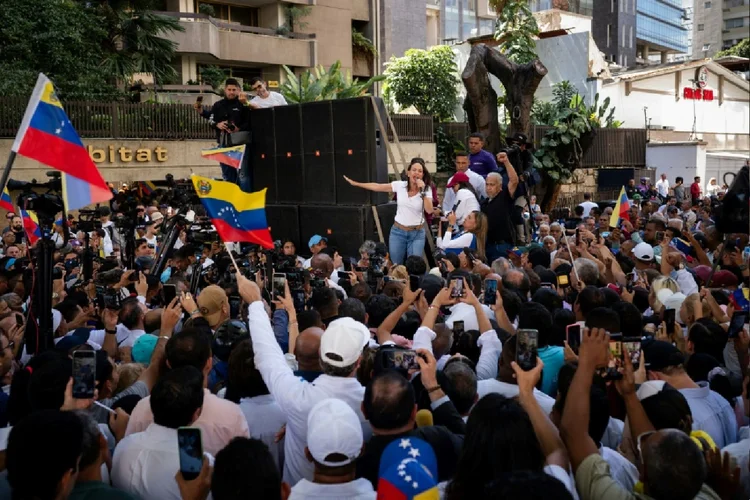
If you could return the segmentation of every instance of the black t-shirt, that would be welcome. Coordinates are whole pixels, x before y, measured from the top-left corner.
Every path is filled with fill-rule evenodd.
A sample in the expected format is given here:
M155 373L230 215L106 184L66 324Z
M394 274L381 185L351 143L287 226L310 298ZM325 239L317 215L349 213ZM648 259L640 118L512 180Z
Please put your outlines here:
M513 208L513 201L505 188L495 197L487 200L482 204L481 209L488 219L487 245L496 245L501 243L512 244L515 240L515 229L511 220L511 215Z
M225 98L215 102L210 111L203 111L202 116L209 119L212 119L214 123L218 123L229 120L233 122L237 128L236 131L242 131L249 130L249 108L236 99L229 100ZM216 128L217 138L219 142L222 132Z

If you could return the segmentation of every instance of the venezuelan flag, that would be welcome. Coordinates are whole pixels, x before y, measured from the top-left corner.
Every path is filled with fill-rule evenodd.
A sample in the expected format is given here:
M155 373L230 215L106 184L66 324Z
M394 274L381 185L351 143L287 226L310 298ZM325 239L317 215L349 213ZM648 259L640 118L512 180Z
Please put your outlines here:
M240 167L245 150L245 145L239 145L241 146L227 147L219 147L201 150L201 156L206 159L214 160L224 164L229 165L235 168L240 168Z
M29 246L33 246L42 236L37 215L33 212L22 209L20 211L26 236L29 242Z
M625 189L623 185L617 200L616 205L610 218L610 227L614 228L618 227L620 217L629 221L630 202L625 193Z
M191 176L196 191L221 239L226 242L249 242L258 244L268 249L274 248L273 241L268 227L265 210L266 189L253 193L246 193L240 190L239 186L230 182L218 181L196 175Z
M4 208L9 212L13 212L16 210L13 206L11 197L8 190L7 185L0 196L0 207Z
M68 197L64 201L69 208L76 206L80 208L94 203L104 202L112 198L112 193L107 186L67 116L56 94L52 82L44 75L40 73L11 150L16 153L38 161L70 176L67 182Z
M157 189L154 183L150 181L139 181L138 185L141 191L142 195L152 195L156 190Z

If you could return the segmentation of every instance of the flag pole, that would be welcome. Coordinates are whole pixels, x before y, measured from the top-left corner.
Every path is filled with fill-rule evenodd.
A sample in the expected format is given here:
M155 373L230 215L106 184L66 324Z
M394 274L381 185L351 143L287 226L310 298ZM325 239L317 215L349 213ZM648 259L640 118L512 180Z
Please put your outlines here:
M11 150L7 161L4 169L0 178L0 193L3 192L7 184L10 174L13 165L17 155L15 151Z

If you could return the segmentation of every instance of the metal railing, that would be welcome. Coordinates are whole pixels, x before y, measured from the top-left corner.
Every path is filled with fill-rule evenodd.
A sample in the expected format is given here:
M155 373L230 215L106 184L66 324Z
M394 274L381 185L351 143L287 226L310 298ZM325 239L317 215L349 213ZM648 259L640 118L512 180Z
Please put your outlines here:
M433 142L433 118L429 116L404 114L392 114L391 119L398 135L399 141L410 142ZM393 141L393 131L389 126L388 136L390 141Z
M644 167L646 163L645 156L647 141L646 129L603 128L598 130L593 142L583 158L581 167L586 168L604 166L617 166ZM551 127L545 127L535 126L534 131L534 141L537 145Z
M202 13L175 12L173 11L154 11L155 14L182 19L191 19L209 22L218 28L226 30L233 31L272 36L282 36L287 38L304 39L315 39L317 35L308 33L286 32L282 33L270 28L263 28L252 26L241 25L236 23L229 23Z

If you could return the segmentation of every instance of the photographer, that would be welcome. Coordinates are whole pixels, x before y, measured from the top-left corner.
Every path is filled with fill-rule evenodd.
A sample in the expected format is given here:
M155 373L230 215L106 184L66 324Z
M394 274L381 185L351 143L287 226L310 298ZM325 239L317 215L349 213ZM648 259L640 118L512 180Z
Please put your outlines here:
M532 153L533 143L529 141L526 135L521 133L517 133L505 139L508 147L505 151L519 177L519 182L514 197L514 208L512 214L513 223L516 225L517 239L518 244L525 244L530 241L533 223L530 216L528 218L524 217L524 211L529 205L529 189L538 183L540 179L538 172L533 167L533 157ZM509 182L507 170L502 173L504 183Z
M204 110L200 100L194 103L195 110L215 128L219 146L225 146L227 139L227 134L249 130L249 109L238 99L242 89L236 79L229 78L225 81L224 92L225 97L214 104L210 110ZM223 180L236 183L238 178L238 170L232 166L221 163Z

